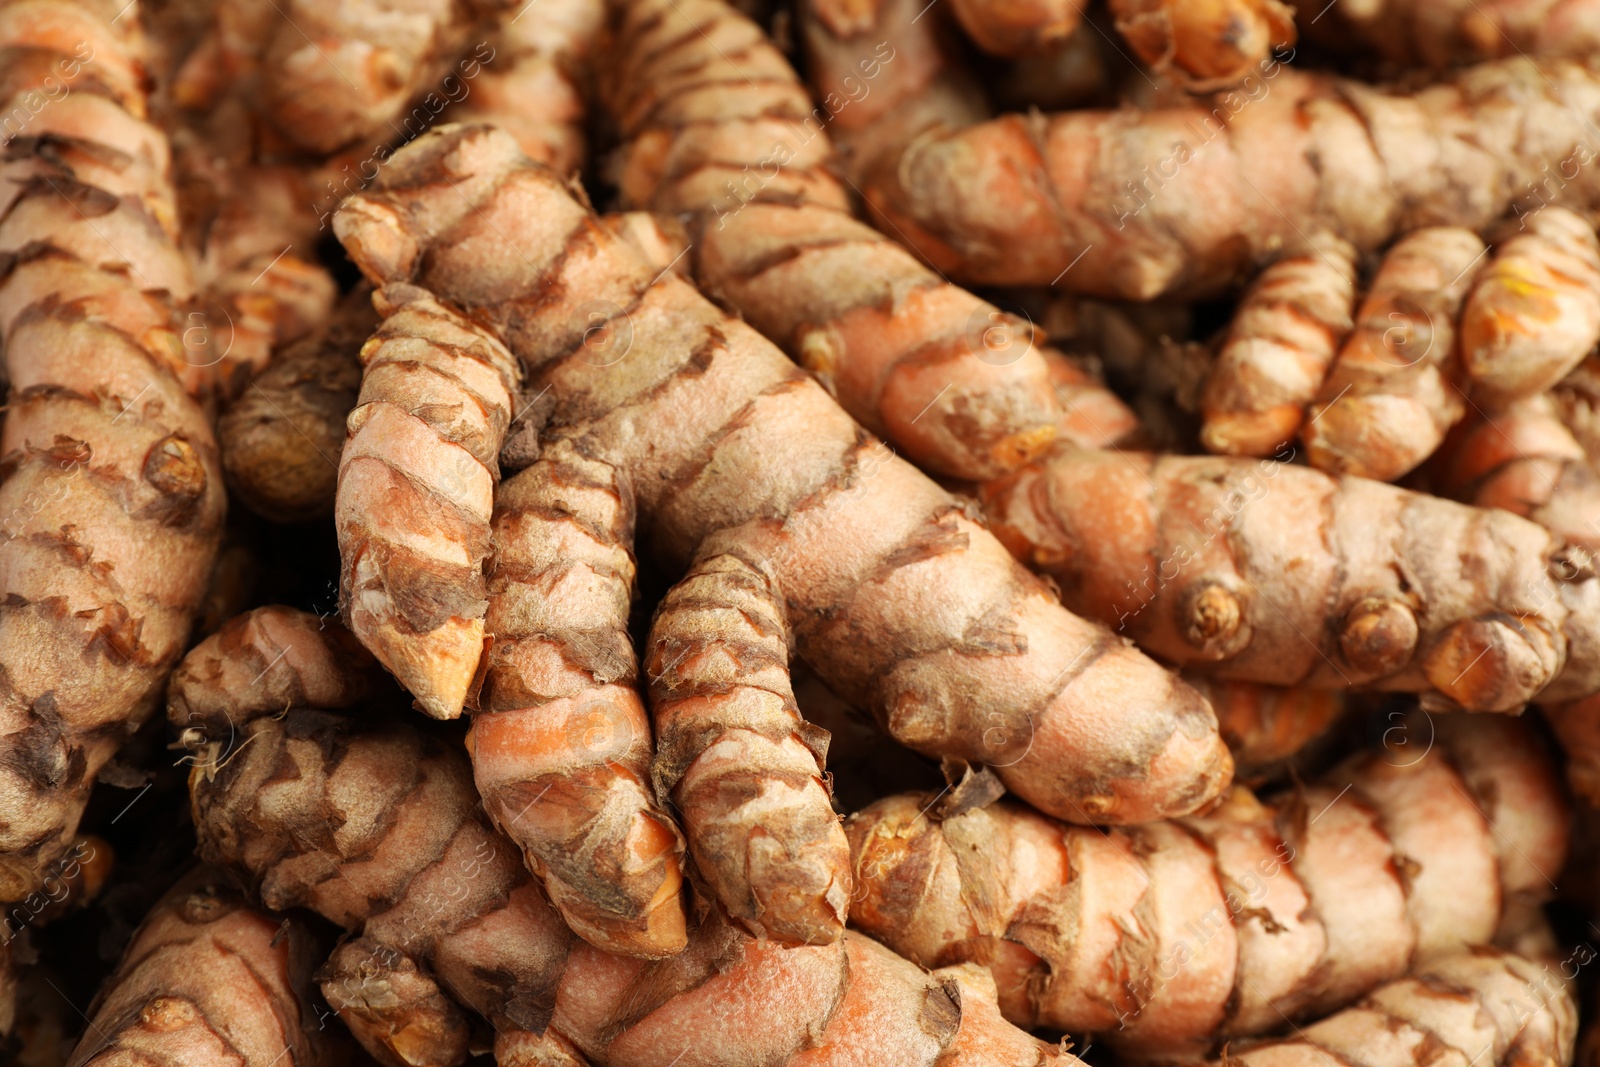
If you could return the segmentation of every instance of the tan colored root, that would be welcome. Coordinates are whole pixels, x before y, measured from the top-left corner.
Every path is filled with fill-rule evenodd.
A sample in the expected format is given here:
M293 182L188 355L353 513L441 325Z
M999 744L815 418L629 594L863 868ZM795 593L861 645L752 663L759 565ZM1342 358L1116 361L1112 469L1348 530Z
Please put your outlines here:
M1600 551L1600 480L1588 455L1559 416L1551 394L1540 394L1515 403L1503 411L1470 419L1448 438L1426 471L1433 491L1479 507L1497 507L1536 521L1561 539L1593 552Z
M394 695L379 665L352 635L333 620L282 606L267 606L232 619L190 651L168 681L167 717L180 746L192 752L196 766L213 766L227 758L244 739L240 731L251 718L296 707L349 708Z
M69 1067L127 1067L155 1063L177 1067L329 1067L346 1059L335 1032L321 1027L312 998L312 973L327 949L301 920L269 915L254 907L222 872L202 869L179 881L151 911L96 1000L87 1032L68 1061Z
M600 949L658 958L682 950L686 935L681 866L682 842L670 817L655 802L650 781L652 735L638 687L637 662L627 627L634 582L632 493L625 476L563 442L546 448L537 462L506 481L497 493L493 525L495 553L488 576L487 629L492 635L468 740L477 787L494 825L516 842L570 927Z
M955 0L951 10L964 31L984 51L997 56L1014 57L1037 54L1059 47L1077 29L1083 11L1074 0Z
M1476 395L1486 403L1499 406L1546 391L1574 369L1600 340L1600 247L1593 224L1576 214L1556 206L1525 216L1517 233L1498 245L1463 307L1459 329L1461 366Z
M542 0L536 12L516 4L504 8L490 42L494 57L465 87L465 94L451 113L452 121L493 122L515 137L524 154L562 174L573 174L585 165L588 144L585 132L586 101L605 13L605 0Z
M513 357L494 336L415 286L397 285L378 290L373 299L385 321L360 351L364 369L359 402L348 418L349 435L342 454L335 510L342 559L341 600L351 630L415 697L420 708L437 719L459 717L482 652L487 593L482 570L488 551L494 486L499 477L498 454L512 418L519 373Z
M247 871L269 908L307 907L353 933L318 975L323 994L367 1050L389 1067L422 1063L451 1067L465 1060L470 1040L461 1004L503 1029L541 1029L549 1017L571 934L543 899L513 848L482 820L464 753L397 723L365 725L317 711L296 709L280 717L257 718L242 727L243 740L234 757L210 772L198 767L190 778L195 820L203 856Z
M748 326L722 312L680 280L653 268L595 222L557 178L522 161L510 137L480 128L447 127L420 138L390 162L378 188L349 202L334 223L349 252L369 276L431 284L501 330L529 370L529 391L548 388L552 409L544 438L604 459L626 478L636 494L644 547L672 568L683 568L709 534L754 520L753 545L770 563L789 603L797 650L843 698L873 711L898 740L926 753L997 763L1008 785L1032 802L1069 817L1122 822L1201 805L1224 786L1230 765L1206 703L1130 646L1067 613L952 497L862 432L819 386Z
M248 99L289 146L321 156L369 139L387 140L401 130L412 136L417 113L404 114L409 104L428 117L442 109L452 90L446 78L473 79L496 54L487 40L473 36L480 17L511 5L434 0L408 3L384 0L356 5L327 5L308 2L263 5L253 0L227 0L218 4L210 31L177 72L173 95L184 107L211 107L221 93L236 92ZM456 63L462 51L471 53Z
M345 299L326 328L275 353L272 361L225 410L217 425L225 474L237 499L253 512L275 523L306 521L331 515L335 504L340 454L347 434L346 419L357 403L363 375L359 351L379 323L368 288L362 287Z
M1539 1064L1561 1067L1572 1062L1578 1024L1575 1000L1549 967L1489 948L1438 959L1420 968L1416 974L1381 987L1357 1005L1305 1028L1293 1037L1229 1048L1219 1063L1247 1067L1319 1067L1331 1060L1369 1062L1382 1054L1385 1063L1413 1063L1439 1059L1497 1065Z
M995 1008L993 983L977 968L953 967L928 974L855 931L826 946L783 947L774 942L754 940L720 922L707 921L681 956L646 967L604 956L583 945L575 949L562 983L552 1027L543 1034L501 1032L496 1039L496 1061L506 1067L647 1067L714 1051L718 1063L758 1063L781 1067L849 1067L870 1062L914 1067L1074 1067L1080 1060L1005 1023Z
M1222 737L1227 742L1235 762L1235 780L1248 784L1280 773L1287 762L1327 733L1346 710L1346 694L1336 690L1301 687L1284 688L1237 681L1220 681L1190 671L1184 678L1207 697L1217 714Z
M1552 892L1547 878L1561 868L1568 816L1549 761L1534 731L1513 719L1428 717L1417 714L1395 721L1379 752L1357 756L1311 787L1298 787L1264 806L1242 788L1207 814L1108 833L1062 826L1011 802L966 802L970 779L941 802L914 793L880 801L848 820L859 886L851 922L924 966L971 960L990 969L1003 1009L1014 1022L1099 1034L1119 1050L1143 1058L1194 1058L1230 1039L1277 1030L1288 1020L1322 1015L1407 972L1415 962L1494 941L1506 916L1519 917Z
M1244 295L1207 377L1200 401L1204 422L1199 435L1207 450L1217 454L1266 457L1297 438L1306 417L1305 409L1316 397L1340 347L1353 325L1356 273L1354 249L1341 239L1327 238L1304 253L1285 257L1265 269Z
M1111 7L1117 29L1138 57L1158 71L1174 69L1196 88L1228 87L1258 71L1277 49L1287 49L1297 40L1293 8L1275 0L1113 0Z
M852 163L852 175L882 226L959 284L1054 285L1073 292L1137 300L1218 293L1242 281L1304 235L1325 231L1367 253L1424 226L1459 226L1481 231L1512 212L1548 202L1581 209L1600 205L1600 170L1592 166L1591 124L1600 113L1600 77L1580 62L1515 58L1479 65L1426 92L1382 91L1354 82L1296 70L1268 57L1232 91L1185 106L1006 115L986 122L961 102L973 97L938 46L930 18L911 24L921 5L911 0L881 0L869 5L813 0L801 25L819 91L882 41L895 48L905 91L872 95L836 116L836 134L871 133Z
M1431 455L1466 410L1455 368L1457 337L1455 321L1486 251L1481 240L1460 228L1432 228L1409 234L1389 250L1358 312L1354 330L1341 347L1308 413L1303 433L1309 462L1321 470L1389 481L1403 477Z
M194 294L189 268L177 245L168 140L146 121L136 12L116 23L116 6L53 1L8 4L0 12L0 45L29 60L7 67L5 112L52 80L58 99L39 109L6 154L0 212L0 250L12 265L0 285L0 326L10 391L1 445L5 482L0 488L0 671L6 679L0 721L0 900L20 900L33 890L70 843L97 772L156 706L167 673L181 654L212 570L226 499L209 419L184 383L205 394L209 375L185 362L173 304Z
M1600 690L1600 585L1583 554L1532 522L1499 510L1474 508L1367 480L1263 460L1061 451L1010 479L984 486L985 506L996 532L1020 555L1056 578L1067 606L1116 626L1158 656L1221 677L1285 686L1368 687L1422 693L1428 703L1513 713L1542 692L1546 700L1571 699Z
M722 0L634 0L621 6L616 38L622 56L606 86L607 104L628 139L616 168L624 199L633 205L695 217L697 279L819 377L857 420L933 471L963 478L992 477L1039 453L1055 435L1059 413L1032 328L928 270L900 244L850 217L849 189L834 175L830 137L837 115L870 99L906 60L889 47L865 54L819 91L815 106L786 59L756 25Z
M1428 67L1440 70L1466 63L1516 56L1586 58L1600 49L1600 13L1592 0L1537 0L1531 3L1492 0L1340 0L1320 19L1308 24L1307 37L1316 43L1349 53L1371 51L1404 68Z
M740 549L738 534L708 541L687 574L662 600L651 628L647 660L658 749L653 775L659 799L679 811L695 866L732 917L758 937L823 945L842 937L850 891L849 847L832 808L824 768L829 735L802 719L789 678L787 609L777 579L762 559Z

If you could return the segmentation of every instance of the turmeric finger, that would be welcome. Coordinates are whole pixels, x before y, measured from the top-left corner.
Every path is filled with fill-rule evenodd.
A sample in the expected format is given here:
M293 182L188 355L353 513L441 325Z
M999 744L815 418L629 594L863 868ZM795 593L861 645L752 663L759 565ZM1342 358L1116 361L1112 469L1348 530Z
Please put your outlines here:
M817 375L855 419L934 472L965 478L991 477L1040 452L1054 436L1059 415L1032 327L935 275L899 244L849 216L849 189L833 174L829 126L832 112L867 101L901 57L887 47L851 66L821 105L813 105L788 61L755 24L722 0L633 0L619 6L619 60L605 86L608 106L627 138L617 170L624 200L659 212L692 214L696 278Z
M1339 348L1352 328L1355 299L1355 252L1345 240L1326 237L1304 253L1285 257L1267 267L1244 294L1206 379L1200 402L1204 421L1199 435L1207 450L1217 454L1265 457L1297 438L1305 419L1305 410L1318 393Z
M1496 0L1339 0L1308 28L1307 35L1314 43L1347 53L1371 51L1405 68L1425 67L1440 70L1461 64L1514 56L1587 58L1600 47L1594 0L1538 0L1532 3Z
M1519 402L1502 411L1467 421L1445 442L1427 472L1435 492L1480 507L1498 507L1537 522L1560 538L1591 551L1600 551L1600 479L1583 449L1559 416L1550 394L1541 394Z
M1506 915L1550 895L1547 879L1563 862L1568 816L1548 758L1532 729L1512 719L1461 717L1436 722L1415 714L1396 728L1413 730L1411 747L1397 744L1353 758L1312 787L1297 787L1265 805L1241 788L1208 814L1106 833L1060 825L1011 802L972 806L908 794L879 801L847 821L858 884L851 922L924 966L965 959L985 965L996 979L1002 1010L1013 1022L1097 1033L1120 1051L1141 1057L1184 1058L1204 1055L1219 1044L1333 1010L1408 972L1413 961L1490 943Z
M789 679L787 611L776 579L762 561L740 551L738 534L708 542L687 574L663 599L651 628L647 661L659 750L653 775L659 797L680 811L689 848L699 870L732 917L758 936L817 945L834 941L842 935L850 890L848 845L831 806L823 769L828 735L802 720Z
M492 635L468 741L476 784L493 824L516 843L568 924L583 938L609 951L648 957L670 956L684 946L686 921L682 899L681 840L672 821L655 802L650 777L653 738L637 684L637 663L627 627L634 582L632 492L616 469L562 442L544 449L538 461L506 481L497 492L493 522L495 553L488 577L487 629Z
M983 487L984 503L996 533L1020 555L1056 578L1067 606L1112 624L1169 661L1222 677L1286 686L1367 687L1422 693L1469 709L1513 712L1542 692L1547 700L1571 699L1600 689L1600 582L1571 548L1534 523L1499 510L1478 509L1359 478L1340 477L1272 461L1059 451L1009 479Z
M225 498L213 432L200 398L209 394L209 374L185 360L173 309L195 291L188 265L178 248L168 141L148 122L135 18L112 22L115 11L54 0L6 5L0 12L0 44L33 59L8 71L8 92L32 93L47 79L64 79L72 91L31 118L26 137L12 139L6 157L0 247L13 264L0 284L0 330L10 391L0 446L5 480L0 487L0 667L8 681L0 714L0 901L25 899L69 846L97 773L154 710L168 672L180 657L208 582L223 523Z
M498 340L416 287L400 285L379 290L373 299L385 321L360 351L364 368L359 402L348 418L350 433L341 458L335 513L342 562L341 597L350 628L416 698L419 708L438 719L459 717L483 649L486 594L482 569L489 547L493 487L498 478L498 453L510 423L519 371L513 358Z
M1498 246L1462 309L1459 331L1462 367L1476 394L1490 404L1501 405L1548 390L1574 368L1600 340L1600 247L1593 225L1575 213L1555 206L1528 215L1520 231Z
M1082 8L1073 0L958 0L951 6L954 15L967 35L984 51L997 56L1016 57L1044 52L1059 45L1076 30L1082 16Z
M312 973L326 949L300 919L271 916L252 906L220 871L201 869L180 880L157 904L135 934L119 966L98 996L89 1028L68 1061L70 1067L112 1067L126 1064L159 1063L176 1067L329 1067L344 1060L335 1033L320 1026L312 996Z
M1346 709L1345 694L1338 690L1269 686L1246 682L1217 680L1189 671L1184 679L1205 695L1217 713L1221 735L1228 744L1235 763L1235 780L1247 784L1270 776L1293 757L1329 731Z
M1429 228L1409 234L1388 251L1357 316L1355 327L1336 355L1302 430L1310 464L1328 472L1392 481L1410 472L1433 452L1466 410L1455 376L1456 318L1486 249L1474 234L1459 228Z
M1296 42L1294 9L1276 0L1113 0L1111 7L1117 29L1139 58L1159 71L1177 69L1197 88L1228 86L1259 70L1275 49L1286 49Z

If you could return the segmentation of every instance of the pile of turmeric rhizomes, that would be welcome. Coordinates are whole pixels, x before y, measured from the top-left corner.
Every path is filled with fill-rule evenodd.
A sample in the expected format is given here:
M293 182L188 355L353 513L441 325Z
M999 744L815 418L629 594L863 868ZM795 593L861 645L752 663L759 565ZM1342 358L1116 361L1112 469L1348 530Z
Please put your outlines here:
M1565 1067L1600 1047L1584 1038L1600 897L1600 2L1337 0L1318 12L1273 0L795 0L337 0L333 2L0 0L4 74L0 303L6 390L0 486L0 1061L33 1067L460 1067L1134 1067Z

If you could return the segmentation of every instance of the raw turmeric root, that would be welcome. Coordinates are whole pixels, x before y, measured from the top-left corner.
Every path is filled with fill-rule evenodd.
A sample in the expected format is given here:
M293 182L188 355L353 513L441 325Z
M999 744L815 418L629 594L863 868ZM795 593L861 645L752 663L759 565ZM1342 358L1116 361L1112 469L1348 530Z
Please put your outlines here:
M1546 391L1573 370L1600 340L1600 247L1593 224L1577 214L1556 206L1526 215L1517 232L1499 245L1468 298L1459 327L1461 365L1475 395L1488 405L1499 406Z
M1562 704L1548 704L1543 706L1544 713L1567 756L1566 777L1574 792L1592 807L1600 807L1600 698L1592 696Z
M1542 394L1519 402L1502 411L1467 421L1448 439L1426 471L1433 491L1479 507L1497 507L1533 520L1561 539L1593 552L1600 552L1600 480L1587 454L1557 413L1557 405L1549 394Z
M999 790L970 775L945 799L909 794L882 800L847 820L858 886L851 923L928 967L970 960L994 974L1003 1013L1021 1026L1043 1025L1097 1037L1141 1058L1192 1058L1234 1038L1276 1030L1287 1020L1323 1015L1408 972L1413 961L1490 943L1513 901L1538 903L1564 860L1568 812L1553 769L1534 730L1514 719L1412 716L1395 727L1411 741L1355 757L1313 786L1299 787L1264 805L1240 787L1208 814L1110 832L1064 826L1011 802L989 803Z
M819 386L752 329L717 309L683 281L654 268L595 221L555 176L522 160L510 136L483 127L444 127L397 152L374 189L348 202L335 221L336 232L369 278L427 284L503 332L529 373L528 391L547 389L552 407L543 442L601 457L633 486L646 547L669 568L683 568L709 534L753 521L752 548L770 562L787 602L797 650L842 697L877 714L894 737L922 752L994 762L1009 787L1047 811L1121 823L1200 806L1225 786L1230 765L1206 702L1123 641L1071 615L944 491L862 432Z
M681 840L671 819L655 802L650 777L653 738L638 687L637 662L627 626L634 584L632 491L626 478L610 465L563 442L546 448L536 463L507 480L496 494L493 528L495 552L487 577L487 631L492 634L467 743L477 787L495 827L516 842L568 924L586 940L612 952L653 957L672 955L685 945L686 919L681 901Z
M1019 555L1056 578L1067 606L1116 626L1167 660L1221 677L1287 686L1368 687L1424 694L1425 703L1513 713L1542 693L1545 700L1571 699L1600 690L1600 586L1585 555L1534 523L1500 510L1478 509L1355 477L1340 477L1272 461L1063 450L982 491L994 531Z
M831 945L788 947L750 938L712 916L696 932L686 952L653 965L604 955L587 946L576 945L562 977L551 1027L541 1034L500 1032L494 1046L499 1067L645 1067L673 1062L761 1063L781 1067L852 1067L867 1063L917 1067L1074 1067L1082 1061L1008 1024L995 1008L993 983L980 968L959 965L928 974L854 931Z
M1388 251L1356 317L1355 328L1338 351L1302 429L1309 462L1320 470L1388 481L1403 477L1431 455L1466 409L1455 374L1456 334L1454 323L1487 249L1475 235L1462 228L1428 228L1409 234Z
M4 6L0 44L30 60L9 70L7 85L14 94L42 91L48 78L58 98L38 111L7 150L0 247L13 264L0 283L0 326L10 391L1 443L4 483L0 487L0 669L8 681L0 708L0 901L23 899L70 845L96 774L155 707L168 671L180 656L209 578L223 520L224 492L212 431L201 405L182 383L204 394L209 378L184 361L172 304L193 294L188 267L177 247L167 140L141 118L146 105L138 65L136 17L113 23L116 10L53 0Z
M250 99L280 138L306 152L324 156L369 137L413 136L412 117L401 115L414 98L423 97L425 111L436 114L455 93L448 80L472 80L496 54L486 39L469 48L477 21L511 4L435 0L407 3L379 0L329 5L309 2L264 5L257 0L227 0L217 5L213 27L177 73L173 96L188 107L208 107L221 92L236 92ZM432 89L438 108L424 96Z
M217 424L224 472L237 499L255 513L276 523L298 522L331 515L334 507L341 450L346 437L346 419L357 402L363 374L358 352L379 324L368 287L363 286L348 296L322 330L275 353L269 366L251 380L242 394L228 406Z
M515 4L503 11L490 42L494 57L467 86L466 94L449 114L453 121L494 122L514 136L525 155L561 174L576 173L586 159L586 98L605 13L605 0L540 0L537 9Z
M1235 90L1194 106L1004 116L983 123L953 106L921 119L935 107L932 90L916 87L930 102L902 106L911 136L885 136L865 148L853 173L880 226L913 246L933 266L961 283L1053 286L1082 293L1144 301L1165 294L1192 296L1221 292L1305 235L1322 230L1368 252L1423 226L1462 226L1479 232L1516 209L1552 202L1581 210L1600 204L1600 169L1594 168L1591 125L1600 113L1600 75L1578 62L1517 58L1479 65L1426 92L1380 91L1359 83L1294 70L1268 59ZM934 46L913 43L915 4L884 0L873 6L816 0L804 28L819 87L885 39L901 54L922 56ZM863 106L841 110L834 123L842 130L875 129L884 112L868 96Z
M1076 0L953 0L952 12L966 34L984 51L997 56L1014 57L1038 54L1059 47L1078 27L1083 12Z
M1245 293L1206 379L1200 402L1203 419L1199 437L1207 450L1215 454L1266 457L1297 438L1305 419L1305 409L1315 399L1342 343L1354 326L1356 251L1344 240L1323 235L1306 251L1282 258L1266 268Z
M69 1060L70 1067L105 1067L157 1063L174 1067L329 1067L343 1060L335 1031L322 1027L312 1000L312 973L327 951L301 920L268 915L253 907L222 872L202 869L180 880L151 912L128 947L121 964L97 998L89 1028Z
M1296 41L1294 9L1276 0L1111 0L1116 27L1138 57L1158 71L1176 70L1196 89L1227 87L1259 71L1277 49L1286 49Z
M481 1013L498 1029L543 1029L572 936L535 887L516 852L481 819L464 753L398 723L364 725L319 711L299 709L242 723L240 744L223 763L198 762L190 776L194 814L203 857L245 870L268 908L306 907L352 932L317 975L324 996L366 1049L386 1065L455 1065L466 1060L470 1036L465 1008Z
M1248 784L1281 771L1286 762L1329 731L1346 709L1345 694L1341 691L1300 686L1288 688L1235 681L1217 680L1189 671L1184 679L1206 696L1216 711L1221 735L1230 748L1235 764L1235 780Z
M1492 1065L1543 1064L1559 1067L1572 1063L1577 1030L1577 1010L1573 994L1548 966L1497 949L1479 949L1426 962L1411 976L1384 985L1352 1007L1309 1026L1290 1037L1230 1046L1219 1062L1244 1067L1323 1067L1333 1058L1366 1062L1378 1055L1413 1058L1440 1057Z
M171 677L166 711L179 746L190 753L196 766L223 763L243 739L239 730L253 717L295 707L353 708L396 695L378 664L353 636L333 622L303 611L268 605L232 619L190 651Z
M349 417L350 432L341 457L335 512L342 561L341 598L350 629L390 669L426 713L437 718L459 717L483 649L486 594L482 567L489 550L490 516L500 448L510 423L519 374L514 358L496 338L415 286L399 285L378 290L373 299L385 321L361 350L364 369L359 403Z
M832 943L842 935L849 896L849 847L831 806L823 768L829 736L801 718L789 677L786 605L772 568L756 554L742 551L739 534L708 540L689 572L662 600L651 629L647 659L659 752L652 772L660 799L679 811L695 866L731 915L757 936L814 944Z
M269 907L305 906L355 932L318 975L325 995L368 1050L387 1064L456 1064L465 1059L469 1034L464 1006L484 1014L500 1033L500 1063L627 1064L661 1063L662 1042L692 1039L704 1047L765 1054L764 1063L857 1063L866 1045L895 1054L893 1062L944 1066L1054 1063L1057 1053L1001 1020L981 975L958 969L931 978L857 934L828 945L789 948L748 937L713 917L702 924L685 952L658 964L614 955L576 941L528 879L511 846L480 821L463 756L400 725L366 725L317 711L296 710L245 722L243 744L225 761L200 760L190 778L202 851L248 870ZM716 1012L727 1023L709 1030L704 1005L726 1006L748 996L751 1012Z
M1531 3L1503 0L1339 0L1305 32L1316 43L1347 51L1368 50L1406 68L1427 67L1439 70L1462 64L1513 56L1586 58L1600 49L1600 26L1593 0L1537 0Z
M698 280L819 377L855 419L934 472L972 480L994 476L1041 452L1055 436L1060 413L1031 326L932 273L901 245L851 217L849 191L833 172L828 128L833 113L872 98L877 81L908 60L888 45L845 70L815 107L786 59L756 25L722 0L631 0L621 5L615 42L621 54L605 87L606 104L627 138L617 170L623 200L658 212L691 214ZM748 78L758 80L760 91L743 91Z

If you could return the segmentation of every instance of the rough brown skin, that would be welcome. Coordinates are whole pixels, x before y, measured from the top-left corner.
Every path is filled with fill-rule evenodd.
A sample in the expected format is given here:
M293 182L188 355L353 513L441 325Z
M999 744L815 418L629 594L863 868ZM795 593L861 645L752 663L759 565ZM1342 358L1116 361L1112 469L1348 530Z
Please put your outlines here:
M822 945L842 937L850 890L849 847L832 807L824 768L829 734L805 721L795 700L788 669L789 627L782 590L770 565L759 554L743 549L739 530L707 540L687 574L662 600L651 628L646 660L658 750L653 772L658 798L678 811L696 867L731 916L758 937Z
M168 681L167 717L180 746L190 752L196 765L221 763L240 743L239 729L251 718L296 707L350 708L395 695L381 667L353 636L333 620L282 606L267 606L234 617L190 651Z
M1397 723L1383 750L1355 757L1312 786L1299 786L1265 805L1241 788L1207 815L1113 831L1066 827L1009 801L984 806L993 795L969 777L944 801L913 793L879 801L847 821L859 887L851 909L851 923L924 966L976 961L994 974L1004 1014L1021 1026L1050 1026L1107 1042L1135 1058L1192 1059L1233 1038L1279 1030L1287 1020L1323 1015L1406 973L1415 961L1492 942L1503 920L1548 897L1566 852L1567 810L1553 766L1531 726L1508 718L1412 716Z
M1439 446L1448 430L1467 412L1458 372L1456 319L1486 252L1483 242L1467 229L1426 228L1407 235L1388 251L1356 315L1355 326L1332 363L1302 428L1308 461L1320 470L1393 482L1416 468Z
M850 190L837 176L830 136L844 114L883 92L905 60L887 45L819 83L815 105L786 58L754 23L722 0L632 0L616 3L618 61L605 71L602 96L626 139L615 170L624 201L662 213L689 213L697 245L694 271L701 285L814 372L855 419L932 472L968 479L992 477L1039 453L1054 438L1060 414L1032 328L930 271L900 244L850 216Z
M466 95L450 113L454 121L493 122L511 133L527 156L562 174L576 173L586 162L587 146L585 123L595 53L605 16L605 0L542 0L536 12L514 3L501 12L491 43L495 56L469 84Z
M462 0L384 0L356 5L323 5L312 2L262 4L253 0L228 0L217 5L212 27L179 69L173 95L189 108L211 104L219 92L240 91L288 144L310 154L325 155L367 138L389 140L408 105L432 89L441 107L451 89L442 83L456 57L489 26L476 24L510 6L493 0L473 4Z
M316 222L314 199L304 168L258 165L249 158L223 158L203 127L181 126L174 132L184 247L192 262L200 294L193 306L185 308L183 339L186 359L214 374L223 400L236 398L271 361L275 351L308 335L330 317L338 289L327 270L315 262ZM217 115L244 122L248 116Z
M268 908L308 907L352 933L318 974L323 994L367 1050L386 1065L454 1065L465 1060L469 1035L461 1002L501 1029L541 1028L547 1022L571 936L557 913L543 899L515 851L480 815L465 754L396 722L368 725L322 712L296 709L284 715L254 719L240 727L244 739L231 758L216 766L198 765L190 777L194 812L202 855L246 871Z
M715 920L703 923L683 955L653 964L605 956L587 946L575 946L560 988L552 1026L543 1035L500 1033L494 1046L499 1067L654 1067L678 1057L682 1063L770 1065L774 1067L859 1067L870 1063L910 1067L1074 1067L1080 1060L1005 1023L994 1006L994 986L978 968L954 967L928 974L856 932L826 946L783 947L774 942L754 940Z
M654 269L596 222L554 176L521 160L509 136L479 127L444 127L415 141L386 167L379 187L348 202L334 224L349 253L370 278L428 284L495 326L524 363L530 392L548 387L552 407L543 438L606 461L629 480L637 497L641 545L671 572L685 566L707 535L746 523L785 592L796 650L842 697L876 714L897 739L922 752L991 761L1018 795L1063 816L1124 823L1198 806L1224 788L1230 764L1206 702L1127 644L1069 614L952 497L869 437L807 376L753 330L713 306L683 281Z
M648 957L667 956L682 950L686 935L681 863L683 843L671 818L656 802L651 782L652 736L638 683L637 659L627 627L634 583L632 487L625 475L563 442L545 448L537 461L499 486L492 525L495 550L487 576L489 646L467 742L477 786L490 819L516 843L567 922L581 937L608 951Z
M1119 32L1138 57L1158 71L1174 71L1195 89L1232 86L1258 69L1278 49L1287 49L1296 42L1295 9L1275 0L1113 0L1110 6Z
M1297 438L1306 417L1305 408L1314 400L1340 347L1354 325L1356 268L1354 248L1340 238L1323 237L1307 250L1278 260L1266 268L1246 291L1209 370L1200 400L1203 422L1199 437L1207 450L1216 454L1267 457Z
M1326 1067L1327 1063L1385 1055L1384 1062L1424 1063L1446 1058L1457 1062L1558 1067L1571 1063L1577 1031L1577 1012L1573 994L1550 967L1498 949L1482 948L1428 962L1415 975L1384 985L1352 1007L1305 1028L1292 1037L1230 1047L1219 1063L1247 1067Z
M95 999L87 1031L68 1061L69 1067L141 1067L158 1063L166 1067L330 1067L345 1060L336 1033L321 1026L312 999L312 973L328 950L299 919L270 916L253 906L221 871L201 869L182 879L154 907L129 946L121 964Z
M1323 230L1369 252L1424 226L1454 225L1482 231L1515 208L1549 201L1580 209L1600 204L1600 169L1589 165L1599 148L1590 127L1600 113L1600 74L1575 61L1514 59L1479 65L1421 93L1389 92L1264 61L1233 91L1191 106L1001 116L988 122L973 114L926 24L909 25L920 5L904 0L870 5L818 0L801 23L817 86L823 87L885 39L897 50L898 77L912 69L926 72L898 98L885 92L844 110L835 119L836 137L872 130L876 140L852 161L852 175L882 226L959 284L1055 285L1073 292L1137 300L1218 293L1242 281L1304 235ZM880 136L886 121L917 136Z
M1600 552L1600 480L1588 455L1561 419L1558 406L1550 394L1541 394L1518 402L1501 411L1468 419L1448 438L1425 472L1432 491L1480 507L1498 507L1533 520L1560 538L1593 552Z
M1462 311L1459 329L1461 366L1476 399L1487 405L1500 406L1547 391L1577 366L1600 339L1600 247L1592 222L1563 208L1551 207L1525 215L1507 239L1497 243L1494 256L1482 272Z
M4 97L23 96L55 78L58 99L40 108L8 151L0 209L0 251L11 265L0 284L0 327L10 392L0 447L0 574L0 669L7 681L0 702L0 901L27 897L69 845L96 773L156 706L167 672L179 657L206 587L223 520L224 492L210 422L179 376L203 393L209 383L182 359L173 301L193 293L187 264L177 247L167 140L145 121L135 18L112 23L118 7L55 2L0 10L0 45L28 58L6 68Z
M1500 510L1474 508L1361 478L1339 477L1275 461L1061 450L1017 475L982 488L992 528L1017 554L1056 578L1067 606L1112 624L1167 660L1221 677L1281 685L1374 688L1422 693L1426 704L1511 713L1542 692L1546 700L1572 699L1600 690L1600 585L1583 551L1558 539L1537 524Z
M1585 58L1600 49L1600 9L1590 0L1536 0L1530 3L1511 0L1341 0L1305 31L1310 40L1349 52L1374 52L1405 68L1427 67L1440 70L1466 63L1516 56Z
M427 715L446 719L459 717L483 649L487 598L482 566L488 554L493 491L499 477L498 454L510 424L520 375L515 360L498 339L415 285L392 285L377 290L373 301L384 321L360 351L364 369L359 402L348 418L349 435L341 457L335 512L342 561L341 606L351 631L390 669Z
M346 419L357 402L363 376L359 351L379 323L368 287L362 286L348 296L322 330L275 353L272 361L226 409L217 424L224 471L235 497L250 510L271 521L282 523L305 521L331 515L335 504L340 454L347 434Z

